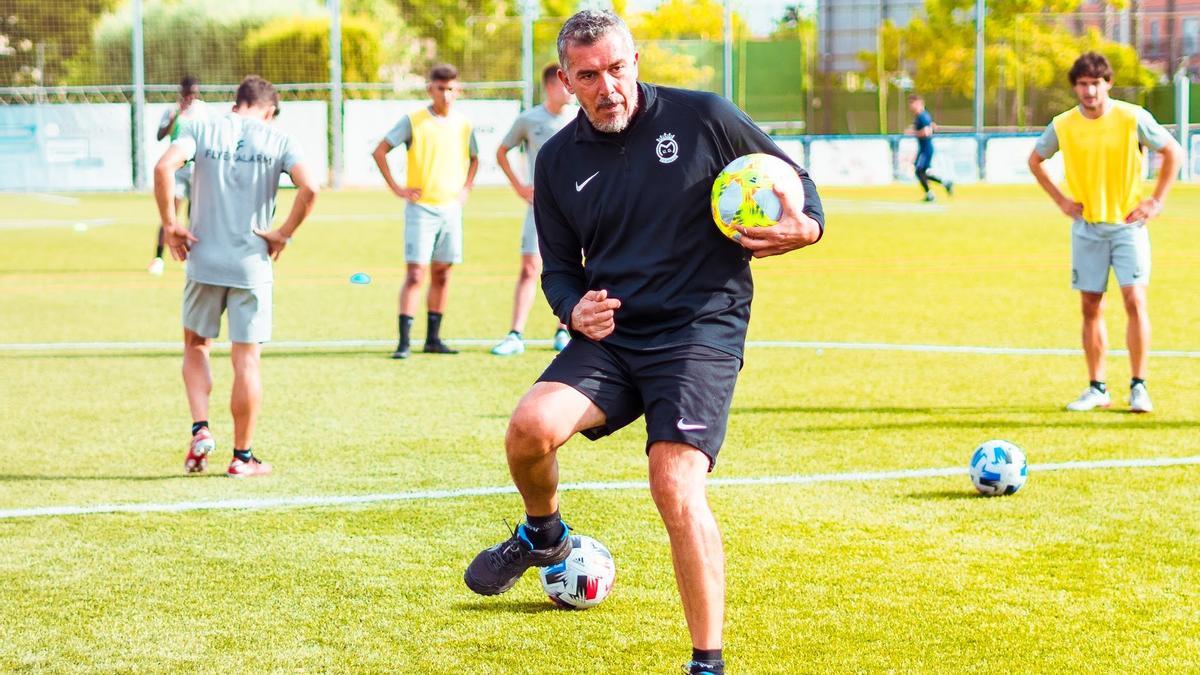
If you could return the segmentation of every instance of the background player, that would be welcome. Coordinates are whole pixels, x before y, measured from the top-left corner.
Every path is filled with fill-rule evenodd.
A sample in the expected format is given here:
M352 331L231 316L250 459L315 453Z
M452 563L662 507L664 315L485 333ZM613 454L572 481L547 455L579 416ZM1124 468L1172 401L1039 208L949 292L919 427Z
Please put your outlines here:
M1090 384L1066 409L1079 412L1112 405L1105 381L1106 327L1103 318L1103 301L1111 266L1120 285L1127 316L1126 340L1131 366L1130 408L1134 412L1150 412L1153 408L1146 385L1150 329L1146 297L1151 268L1148 221L1159 213L1182 160L1182 148L1144 108L1108 97L1113 74L1106 57L1090 51L1075 60L1068 77L1080 105L1056 116L1040 137L1028 161L1031 172L1064 214L1072 219L1072 287L1081 292L1082 338ZM1153 195L1142 199L1143 145L1162 155L1162 164ZM1067 183L1072 196L1067 198L1049 177L1041 163L1062 150Z
M913 94L908 97L909 110L915 115L913 127L905 133L916 136L918 150L914 165L916 176L924 194L924 201L933 202L935 198L929 186L930 181L941 184L949 196L953 196L953 182L936 177L928 172L931 166L934 150L932 139L937 127L929 113L925 108L923 98L917 94Z
M804 194L779 192L785 210L778 226L740 231L741 246L720 234L711 219L709 196L713 179L730 160L755 151L788 157L736 107L717 95L638 83L638 56L628 27L611 12L581 11L565 23L558 37L560 76L585 112L543 146L536 172L536 222L544 265L543 290L556 315L573 330L573 338L518 404L505 437L509 470L524 502L526 518L507 540L479 553L465 571L465 582L474 592L489 595L507 592L530 566L551 565L571 553L570 533L559 516L557 450L578 432L595 441L646 415L650 491L668 533L675 575L693 648L687 673L723 674L724 556L720 534L705 495L706 475L714 465L724 437L734 385L741 365L753 288L749 263L751 256L776 255L814 243L821 237L821 203L812 182L798 167Z
M521 354L524 350L523 330L535 295L537 278L541 271L541 262L533 211L534 189L532 184L537 153L547 140L577 116L578 108L568 105L572 97L558 76L559 64L550 64L542 71L542 80L544 96L543 103L523 112L515 121L497 151L497 161L513 188L529 205L526 215L521 243L521 270L516 284L510 333L491 352L497 355ZM508 151L522 145L526 146L528 183L522 182L509 163ZM565 325L559 323L554 338L555 351L561 351L570 340Z
M208 106L200 97L199 81L193 75L185 75L180 82L180 91L177 105L164 111L156 136L160 141L168 137L173 141L179 136L180 122L206 118L210 113ZM193 163L189 161L177 171L174 180L174 199L173 204L178 219L184 199L190 200L190 196L193 168ZM146 270L153 275L161 275L164 268L163 254L164 244L164 229L160 226L158 230L155 257Z
M212 382L209 359L212 338L218 337L222 315L227 310L234 376L231 404L234 426L234 455L226 473L233 477L265 475L272 469L252 454L252 439L262 396L259 368L261 344L270 340L272 322L273 260L278 258L297 229L313 208L318 186L292 138L268 124L278 110L278 96L272 84L257 76L249 76L238 86L233 113L187 124L155 167L155 194L167 242L175 259L188 261L183 307L184 347L183 376L192 418L192 438L184 467L187 472L203 472L215 444L207 423ZM198 180L188 228L181 227L171 206L172 174L193 159ZM298 190L291 211L279 229L271 230L279 179L287 171Z
M448 283L452 266L462 261L462 210L471 189L478 166L478 149L471 122L452 108L461 90L456 67L443 64L431 69L427 88L432 105L404 116L376 147L372 156L391 191L407 201L405 213L405 245L406 275L398 299L399 342L391 358L404 359L410 356L410 334L421 286L428 269L430 284L426 300L428 315L424 353L456 354L440 338L440 329L447 300ZM400 186L392 176L385 156L398 145L407 145L407 186Z

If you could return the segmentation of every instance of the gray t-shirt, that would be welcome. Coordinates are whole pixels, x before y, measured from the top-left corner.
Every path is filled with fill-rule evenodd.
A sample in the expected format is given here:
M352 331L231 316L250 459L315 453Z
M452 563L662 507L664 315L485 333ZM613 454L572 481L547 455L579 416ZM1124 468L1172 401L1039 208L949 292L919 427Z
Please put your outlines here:
M273 273L266 242L252 232L257 229L266 230L271 228L280 176L302 161L297 144L285 133L261 121L232 114L182 124L178 139L173 143L195 162L189 225L197 240L188 253L187 276L193 281L213 285L240 288L253 288L273 283Z
M1151 114L1143 108L1138 107L1136 111L1137 129L1139 143L1155 151L1160 150L1168 144L1172 138L1169 132L1155 120ZM1053 124L1049 124L1039 138L1035 145L1035 150L1041 158L1048 159L1058 152L1060 148L1058 138Z
M557 115L551 114L542 103L520 114L500 144L508 148L515 148L525 143L528 165L528 180L532 183L536 156L542 145L577 116L579 109L575 106L564 106Z

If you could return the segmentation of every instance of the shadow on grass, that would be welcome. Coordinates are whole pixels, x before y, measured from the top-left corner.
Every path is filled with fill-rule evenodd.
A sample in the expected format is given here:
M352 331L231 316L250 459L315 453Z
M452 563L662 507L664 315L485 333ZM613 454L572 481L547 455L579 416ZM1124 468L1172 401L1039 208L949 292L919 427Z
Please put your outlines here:
M556 612L567 611L556 606L548 601L528 601L512 602L479 600L474 602L462 602L454 604L455 609L472 612L483 612L499 614L535 614L545 612Z
M905 497L924 501L949 501L970 500L985 499L987 498L970 489L964 489L962 490L943 490L923 491L910 493Z
M730 414L776 414L780 413L835 414L884 414L893 415L902 414L925 415L963 415L1007 413L1030 413L1043 414L1055 410L1050 408L1022 406L969 406L924 407L866 406L813 406L767 407L734 407Z
M228 478L223 471L188 475L181 473L175 474L142 476L132 475L82 475L78 476L62 475L36 475L0 474L0 483L9 482L22 482L45 481L63 482L70 481L156 481L179 480L196 480L210 478Z

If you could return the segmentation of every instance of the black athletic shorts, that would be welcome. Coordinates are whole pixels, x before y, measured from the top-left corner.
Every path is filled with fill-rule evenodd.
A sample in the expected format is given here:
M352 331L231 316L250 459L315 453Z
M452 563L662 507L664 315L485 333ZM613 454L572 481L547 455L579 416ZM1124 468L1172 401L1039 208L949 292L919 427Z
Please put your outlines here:
M605 413L606 424L581 432L592 441L618 431L645 414L647 433L646 451L656 440L688 444L701 450L709 459L709 471L713 468L725 435L733 391L742 362L739 358L714 348L694 344L651 350L636 350L598 343L577 336L552 362L538 380L562 383L580 391Z

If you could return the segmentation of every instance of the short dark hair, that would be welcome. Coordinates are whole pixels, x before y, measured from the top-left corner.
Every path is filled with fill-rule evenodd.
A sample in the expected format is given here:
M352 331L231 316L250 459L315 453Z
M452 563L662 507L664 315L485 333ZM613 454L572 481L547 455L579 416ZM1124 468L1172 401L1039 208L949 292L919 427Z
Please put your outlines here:
M236 92L235 99L236 105L241 106L254 107L264 105L273 105L278 112L279 106L279 96L273 84L265 79L257 75L249 75L243 79Z
M183 76L180 81L180 91L186 93L192 89L199 86L199 80L194 76L189 74Z
M1113 76L1111 65L1105 56L1094 51L1090 51L1083 54L1075 61L1068 74L1069 83L1074 86L1079 78L1084 77L1102 79L1111 83Z
M429 82L445 82L457 80L459 76L459 72L455 66L448 64L439 64L430 69L429 76Z
M557 74L560 68L557 63L547 65L543 70L541 80L543 85L544 85L557 78Z
M918 101L924 101L923 96L916 93L912 93L907 96L907 101L910 103Z

